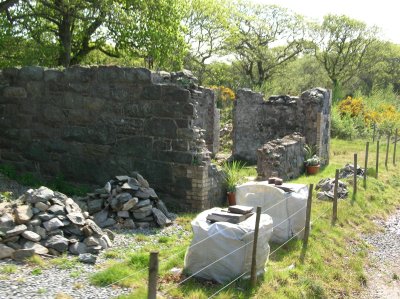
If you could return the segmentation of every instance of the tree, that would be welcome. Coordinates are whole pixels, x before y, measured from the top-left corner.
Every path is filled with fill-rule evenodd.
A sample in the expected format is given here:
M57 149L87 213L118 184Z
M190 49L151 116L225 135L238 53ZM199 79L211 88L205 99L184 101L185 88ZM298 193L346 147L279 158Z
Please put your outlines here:
M321 25L315 25L312 31L312 35L314 39L314 52L316 57L326 71L333 84L334 91L338 90L339 87L344 85L355 76L366 66L365 59L369 50L377 39L377 28L373 27L369 27L364 23L350 18L346 16L326 15Z
M394 92L398 93L400 90L400 45L394 44L390 42L381 41L377 41L369 50L365 59L365 64L369 67L364 67L359 73L358 77L361 82L363 91L365 94L369 94L375 89L385 89L392 86Z
M233 15L234 27L233 25L228 43L234 54L240 62L243 71L253 85L260 87L276 73L278 69L290 61L296 58L303 48L303 39L305 28L301 17L291 13L285 9L274 5L256 5L243 2L239 2L237 6L237 11Z
M0 13L3 12L7 12L9 8L10 8L18 2L18 0L3 0L5 1L0 1Z
M229 0L213 1L215 0L192 0L183 22L186 28L185 40L189 47L189 51L185 60L185 67L192 70L198 78L201 85L207 68L207 63L211 58L221 54L227 34L228 36L230 4Z
M179 59L181 55L176 55L175 51L180 51L180 47L184 48L180 27L182 2L174 0L150 0L146 1L136 0L92 0L88 1L80 0L57 0L53 1L45 0L32 1L28 0L20 0L18 3L8 9L9 20L13 23L13 29L15 33L35 41L39 46L49 41L58 45L58 54L57 65L67 66L80 63L84 57L94 50L99 50L109 56L119 57L121 51L129 51L134 55L145 58L151 57L156 62L161 65L171 59Z
M299 55L299 57L287 64L266 84L262 90L263 94L284 94L297 95L304 91L318 86L325 87L331 82L325 71L321 65L312 54Z

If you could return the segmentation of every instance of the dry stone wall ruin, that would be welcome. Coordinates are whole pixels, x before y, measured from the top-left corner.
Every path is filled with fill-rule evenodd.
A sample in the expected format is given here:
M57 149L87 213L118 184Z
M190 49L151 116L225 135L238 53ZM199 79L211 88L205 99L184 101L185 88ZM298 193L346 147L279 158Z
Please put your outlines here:
M254 92L248 89L242 89L237 92L234 110L233 128L233 154L235 158L247 160L253 162L257 162L257 149L261 148L266 142L297 132L303 135L307 144L318 146L318 154L322 159L324 164L329 164L330 124L331 94L330 91L322 88L316 88L303 92L299 97L283 96L272 96L266 101L262 94Z
M109 177L139 171L159 193L171 195L166 202L176 204L179 209L201 210L219 204L222 197L221 178L219 173L210 161L210 153L218 150L217 137L219 126L219 118L212 91L198 88L194 85L187 86L178 80L188 74L153 73L147 69L115 67L82 67L76 66L64 70L46 69L39 67L28 67L4 69L0 73L0 163L12 164L20 171L34 172L39 175L54 176L61 174L68 180L98 184L103 184Z
M258 179L263 180L267 180L271 177L279 177L286 181L300 176L304 169L304 154L305 138L301 135L297 133L293 133L280 139L275 139L266 143L262 147L257 150L257 167Z

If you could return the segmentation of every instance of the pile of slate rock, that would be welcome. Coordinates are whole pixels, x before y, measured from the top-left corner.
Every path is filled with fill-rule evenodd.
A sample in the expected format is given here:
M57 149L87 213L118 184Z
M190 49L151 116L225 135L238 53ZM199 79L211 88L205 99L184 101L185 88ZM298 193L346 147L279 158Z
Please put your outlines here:
M317 198L321 200L333 200L334 198L334 191L335 179L333 178L324 178L326 179L321 179L318 183L316 187L316 190L318 190L317 194ZM338 182L338 188L337 192L338 196L339 199L343 199L347 197L348 195L347 184L340 180Z
M117 228L128 229L153 227L154 226L163 227L171 224L176 217L176 215L168 211L163 201L159 199L154 189L150 188L149 183L139 173L135 172L130 176L120 175L109 181L105 184L104 188L97 189L92 193L88 193L86 197L79 199L78 203L94 217L94 221L102 228L113 226Z
M343 168L339 170L339 178L344 178L353 177L354 175L355 168L353 164L346 164ZM365 169L364 169L357 165L356 168L356 175L360 177L363 177L364 175Z
M43 186L37 189L30 189L15 202L7 206L3 206L0 212L0 259L5 258L12 258L16 260L23 260L35 254L45 255L50 254L56 256L66 252L79 256L80 261L92 263L95 262L96 256L102 249L106 249L112 245L113 235L111 231L103 231L94 221L88 212L83 212L77 203L72 199L61 193L53 191Z

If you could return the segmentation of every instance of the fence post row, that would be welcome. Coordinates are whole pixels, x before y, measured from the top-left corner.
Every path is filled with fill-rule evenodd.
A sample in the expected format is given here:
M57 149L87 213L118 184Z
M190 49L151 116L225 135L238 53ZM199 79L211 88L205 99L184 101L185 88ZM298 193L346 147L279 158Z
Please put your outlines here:
M365 159L365 163L363 179L363 183L365 190L367 186L367 177L368 161L369 144L369 142L366 143Z
M354 165L353 182L353 194L356 195L357 193L357 153L354 153Z
M396 165L396 152L397 142L398 134L398 130L396 127L395 134L394 146L393 157L393 165Z
M336 169L335 176L334 191L333 208L332 221L332 225L336 225L335 224L337 220L337 215L338 197L338 187L339 175L339 171L340 170Z
M376 123L374 123L373 128L373 144L375 142L376 132Z
M389 150L390 139L391 135L392 134L388 133L387 140L386 152L385 161L385 167L387 170L388 166L388 162Z
M150 255L149 266L148 287L148 299L156 299L157 293L157 287L158 267L158 252L151 252Z
M305 227L303 242L303 246L301 256L301 261L304 262L305 254L308 246L308 242L310 230L311 210L312 200L313 184L310 184L309 187L309 192L307 202L306 214Z
M378 178L379 164L379 139L377 142L376 160L376 178Z
M261 207L257 207L256 214L256 219L254 235L253 248L252 255L251 274L251 287L255 289L257 282L256 263L257 248L258 238L260 220L261 212Z

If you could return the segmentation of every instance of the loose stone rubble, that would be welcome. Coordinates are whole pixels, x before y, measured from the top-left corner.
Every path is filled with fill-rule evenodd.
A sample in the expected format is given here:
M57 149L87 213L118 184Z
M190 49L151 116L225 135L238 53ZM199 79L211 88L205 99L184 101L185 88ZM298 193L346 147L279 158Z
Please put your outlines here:
M304 169L304 154L305 138L299 133L293 133L282 138L269 141L257 150L257 168L258 178L261 180L265 180L272 176L277 176L286 181L300 176Z
M343 178L352 177L354 174L354 165L352 164L346 164L343 168L339 170L339 178ZM357 165L356 169L357 173L357 176L363 177L364 175L364 169Z
M317 198L321 200L333 200L334 196L334 191L335 179L333 178L324 178L326 179L321 179L318 183L316 187L316 190L320 190L317 194ZM347 197L348 195L347 185L343 182L339 180L338 183L338 198L343 199Z
M111 231L103 230L94 222L92 217L87 212L83 212L77 203L72 199L63 194L43 186L37 189L30 189L12 204L4 205L0 211L0 259L5 258L12 258L16 260L23 260L35 254L44 255L48 254L57 256L64 252L68 252L75 255L83 255L82 260L93 254L98 254L102 249L106 249L112 246L113 235ZM89 261L94 262L96 258L93 255Z
M87 197L78 199L78 203L93 216L98 226L102 228L114 226L118 228L132 229L137 228L147 228L151 226L156 226L163 227L172 223L176 216L168 211L165 205L158 197L154 189L150 188L149 183L140 174L135 172L132 177L124 175L117 176L105 184L104 188L97 189L92 193L88 193Z

